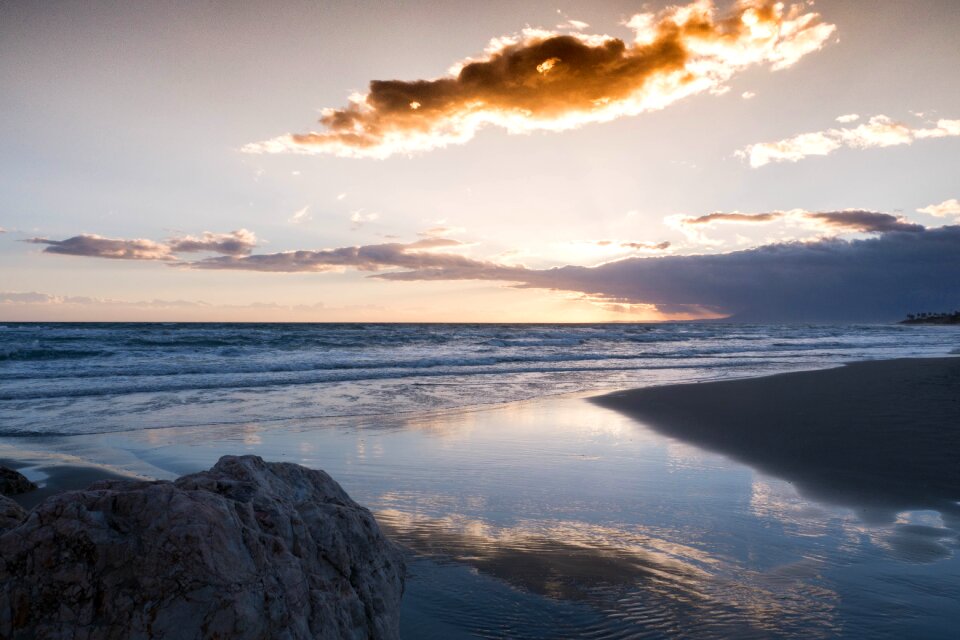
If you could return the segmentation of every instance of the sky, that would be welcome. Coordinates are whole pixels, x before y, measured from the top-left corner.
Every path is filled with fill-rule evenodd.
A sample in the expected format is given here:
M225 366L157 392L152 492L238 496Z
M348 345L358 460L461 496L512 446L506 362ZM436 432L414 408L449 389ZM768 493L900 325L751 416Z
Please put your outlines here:
M579 322L728 318L747 321L886 321L917 311L949 310L960 306L960 13L953 0L846 2L465 2L2 2L0 14L0 320Z

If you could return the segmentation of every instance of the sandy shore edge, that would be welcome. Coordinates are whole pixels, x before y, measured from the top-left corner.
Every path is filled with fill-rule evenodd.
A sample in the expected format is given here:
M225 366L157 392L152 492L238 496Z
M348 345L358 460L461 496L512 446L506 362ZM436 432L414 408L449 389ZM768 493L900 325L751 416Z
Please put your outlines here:
M929 508L960 512L960 356L856 362L832 369L786 373L746 379L679 384L619 391L590 398L593 403L622 412L663 434L717 452L792 482L811 497L876 512L884 520L896 509ZM14 498L28 509L54 493L83 488L100 479L145 479L105 465L35 455L8 447L0 453L0 464L19 470L40 485L40 489Z
M789 481L811 497L875 512L876 517L887 519L900 509L934 508L957 517L960 505L960 357L944 357L855 362L833 369L778 374L759 378L674 385L622 391L592 398L594 403L625 413L661 433L722 454Z

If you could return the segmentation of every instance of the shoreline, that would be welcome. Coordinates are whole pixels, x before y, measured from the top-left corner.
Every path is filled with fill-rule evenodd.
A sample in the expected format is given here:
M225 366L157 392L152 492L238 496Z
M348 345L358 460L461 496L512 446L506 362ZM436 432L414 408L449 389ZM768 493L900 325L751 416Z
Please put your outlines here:
M664 435L701 447L788 481L811 498L856 509L869 520L891 521L899 511L922 508L940 511L946 518L960 518L960 358L950 356L852 362L840 367L713 382L692 383L619 391L591 398L595 404L621 412Z
M895 386L926 371L946 368L953 377L960 399L960 356L946 356L855 361L826 367L722 379L711 379L634 388L602 391L584 390L548 394L516 400L435 409L422 413L427 416L459 415L564 397L577 398L626 415L659 433L729 457L734 460L795 483L811 497L832 503L888 512L895 490L865 491L860 485L878 481L881 486L893 483L858 465L845 478L835 477L837 469L814 467L806 457L807 471L792 468L799 465L785 464L780 450L763 439L753 446L746 440L760 436L764 424L772 423L775 412L796 413L782 389L793 381L799 381L807 397L833 386L852 370L867 376L863 384L852 384L850 379L840 381L848 398L861 404L843 409L846 420L862 429L864 421L876 418L856 395L870 386L877 388L893 370L907 368L909 375L894 376L887 389L873 393L888 400L896 394ZM33 439L4 438L0 464L19 470L41 485L39 489L14 498L28 509L54 493L85 488L94 481L112 479L160 479L165 476L141 473L151 464L134 454L134 458L146 466L135 472L130 464L117 465L94 456L69 456L58 448L36 450L25 445ZM949 486L960 487L960 426L943 448L950 464L956 463L957 473L949 476ZM795 429L798 425L787 420L789 441L807 455L814 442ZM904 446L910 451L910 443L901 432L883 452L885 457ZM333 422L358 417L365 423L375 422L378 415L365 414L356 416L327 416L316 420ZM135 430L97 434L57 435L50 438L93 438L139 432ZM959 510L960 489L954 500L936 502L950 511ZM850 449L856 444L837 431L832 441ZM691 422L715 422L724 433L715 433ZM745 406L775 389L778 399ZM960 407L937 422L949 424L951 417L960 425ZM155 427L159 430L195 429L202 425ZM277 427L299 421L284 418L277 420ZM823 411L813 422L823 422L830 417ZM719 402L718 393L732 393L727 401ZM823 485L839 479L839 490ZM420 416L422 412L403 412L404 417ZM833 410L842 408L832 399L828 407ZM922 474L917 480L922 484L931 478ZM878 411L890 414L890 404ZM874 454L883 447L874 447Z
M565 397L578 398L628 416L661 434L727 456L736 461L791 482L810 497L872 513L871 519L889 520L890 510L923 506L960 513L960 425L943 442L930 440L932 428L960 422L960 356L858 361L818 368L716 380L705 380L600 392L585 390L539 396L507 402L444 408L426 412L428 416L458 415ZM85 456L68 456L57 448L31 448L6 438L0 451L0 464L19 470L42 486L14 499L28 509L53 493L85 488L94 481L109 479L160 479L165 476L141 473L154 465L134 453L135 463ZM916 404L932 400L918 395L908 409L909 400L894 401L902 386L940 375L948 375L958 398L951 411L938 416L935 407L924 410ZM829 429L829 436L819 448L816 439L825 435L823 426L836 415L843 420L847 430ZM877 424L879 438L861 442L866 422ZM904 431L904 420L911 416L924 421L917 432ZM81 434L64 438L101 438L112 434ZM828 394L826 401L811 403L811 396ZM908 459L906 465L892 460L898 452ZM377 415L362 415L363 423L373 423ZM854 455L861 444L869 444L863 455ZM773 438L767 426L779 425ZM826 451L827 457L818 463L817 454ZM924 493L931 483L935 486L932 495ZM349 417L335 416L329 420L339 422ZM164 431L188 427L157 427ZM808 432L800 423L814 425ZM864 379L856 382L851 371ZM834 454L823 449L834 446ZM932 399L942 405L943 397ZM958 490L950 499L951 488Z

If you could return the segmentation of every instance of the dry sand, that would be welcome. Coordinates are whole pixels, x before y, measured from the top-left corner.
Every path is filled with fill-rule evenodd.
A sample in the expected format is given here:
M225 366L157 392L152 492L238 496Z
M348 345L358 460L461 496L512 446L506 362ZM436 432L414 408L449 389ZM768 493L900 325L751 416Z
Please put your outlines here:
M960 357L861 362L830 370L782 374L762 378L648 388L614 393L593 399L598 404L624 412L662 433L720 453L792 482L807 496L859 509L869 519L891 520L898 510L933 508L952 520L960 515Z

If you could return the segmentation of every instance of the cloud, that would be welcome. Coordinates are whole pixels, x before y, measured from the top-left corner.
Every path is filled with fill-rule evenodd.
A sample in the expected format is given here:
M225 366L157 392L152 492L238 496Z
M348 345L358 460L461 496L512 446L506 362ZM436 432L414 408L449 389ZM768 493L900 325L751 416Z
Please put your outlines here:
M825 228L846 231L855 231L869 233L884 233L892 231L913 232L923 232L926 228L919 224L909 222L905 218L884 213L858 210L847 210L835 212L807 212L802 218L822 224Z
M659 243L649 242L629 242L619 243L622 248L645 251L666 251L672 244L668 241L664 241Z
M312 216L309 213L309 206L305 206L293 213L292 215L287 221L291 223L296 224L312 220Z
M695 217L682 218L681 224L690 225L710 225L719 222L748 223L764 223L779 219L783 216L782 212L752 214L736 213L729 213L718 212Z
M0 305L47 305L51 306L70 305L89 305L134 306L148 308L175 308L211 306L207 303L181 300L158 300L131 302L84 296L66 296L35 292L18 292L0 291Z
M203 233L200 237L188 236L173 238L165 242L159 242L147 239L123 239L109 238L93 234L83 234L62 240L55 240L39 237L23 240L29 243L46 245L43 253L125 260L176 261L175 253L213 252L233 256L249 254L256 245L256 238L254 233L245 229L240 229L226 234Z
M947 217L953 215L960 215L960 201L953 199L946 200L938 204L932 204L926 207L916 210L921 213L926 213L938 217Z
M0 291L0 304L44 304L61 302L66 300L65 298L36 292L12 292Z
M183 321L219 322L224 321L351 321L359 317L382 321L382 308L374 305L329 306L321 302L302 302L291 304L272 302L254 302L234 304L220 304L197 300L170 299L122 300L100 297L61 295L37 292L0 291L0 317L5 321Z
M629 258L594 267L570 266L541 270L489 265L434 266L411 271L383 273L373 277L391 280L497 280L523 287L576 292L600 301L630 304L651 304L664 313L694 313L702 316L727 315L743 321L856 321L897 319L912 311L954 308L960 297L960 226L946 226L919 233L889 232L874 238L850 241L833 238L762 246L747 250L720 254Z
M199 237L187 236L178 238L174 238L169 241L169 248L171 252L178 253L212 252L227 255L248 255L256 245L257 240L254 233L246 229L240 229L224 234L216 234L209 232L205 232Z
M352 212L350 216L351 228L355 230L363 227L366 223L376 221L379 217L379 213L375 212L365 213L361 209Z
M590 26L588 23L578 20L573 19L569 19L564 22L557 25L556 28L563 30L569 30L582 31Z
M253 255L241 257L232 256L214 257L182 265L197 269L262 271L267 272L319 272L352 268L364 271L377 271L393 267L413 269L464 268L482 268L495 265L455 254L435 252L434 249L462 246L461 242L446 238L429 237L410 243L389 243L320 250L305 250Z
M728 14L719 17L711 0L699 0L689 5L670 7L657 14L635 14L626 24L635 32L632 43L606 35L595 35L527 28L518 35L494 38L480 59L467 59L453 66L448 76L430 80L374 80L366 94L352 96L348 107L322 111L322 131L287 135L243 147L249 153L288 152L382 158L398 153L411 153L467 142L485 125L499 126L514 134L539 130L560 131L661 109L683 98L705 92L721 93L730 88L725 83L739 72L751 66L766 65L775 70L790 67L802 57L821 48L836 29L800 4L789 6L766 0L746 0L738 3Z
M960 136L960 120L941 119L932 127L912 127L883 115L873 116L865 123L853 128L832 128L824 131L803 133L783 140L749 145L735 152L738 157L748 159L751 167L756 168L775 162L796 162L810 156L825 156L843 147L862 149L912 144L915 140L953 136ZM851 122L855 114L837 117L839 122Z
M463 227L456 227L448 226L442 221L438 221L437 225L426 229L416 234L421 237L440 237L458 234L462 233L466 231Z
M836 117L836 121L842 123L850 123L858 120L861 117L857 114L847 114Z
M466 246L458 240L429 236L410 243L389 243L320 250L211 257L190 262L168 262L181 268L270 272L320 272L349 269L371 272L370 277L393 281L445 281L470 280L502 282L516 287L563 291L607 308L642 306L669 315L689 317L731 316L742 321L844 321L893 320L913 311L955 308L960 292L960 225L926 229L893 215L867 211L812 212L794 211L770 213L819 228L876 232L879 236L859 241L826 236L810 241L772 244L730 253L626 258L594 267L568 266L538 269L471 258L449 250ZM667 243L623 242L619 246L646 249L667 249ZM698 222L694 226L732 222L715 215L709 222ZM768 214L737 214L739 222ZM0 301L28 303L32 300L1 297Z
M742 99L748 100L754 98L756 95L756 93L752 91L746 91L741 94Z
M171 254L170 246L147 239L114 239L92 234L82 234L63 240L52 240L45 238L32 238L24 241L30 243L48 245L43 249L44 253L126 260L156 260L171 261L177 258Z
M893 231L921 232L926 228L922 225L913 223L903 217L885 213L860 210L849 210L826 212L811 212L800 209L760 213L718 212L696 217L680 217L677 221L680 226L698 227L724 223L729 224L765 224L777 221L785 221L789 224L825 231L874 233Z

